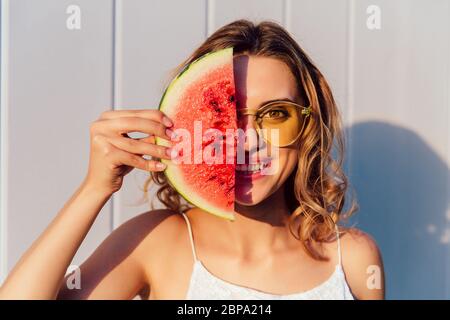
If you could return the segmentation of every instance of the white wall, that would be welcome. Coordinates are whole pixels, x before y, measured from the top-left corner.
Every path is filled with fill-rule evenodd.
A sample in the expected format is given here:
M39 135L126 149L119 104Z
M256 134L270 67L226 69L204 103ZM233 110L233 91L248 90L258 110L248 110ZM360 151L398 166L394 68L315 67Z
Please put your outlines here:
M155 108L167 80L167 73L195 49L206 37L219 27L237 18L270 19L283 24L310 55L328 79L343 114L349 143L347 170L356 189L361 209L354 218L361 228L374 236L382 250L386 269L388 298L450 298L450 145L450 0L373 0L258 0L244 1L232 0L146 0L39 0L1 0L1 147L0 278L4 278L23 252L42 231L71 195L85 174L88 156L88 127L103 110L111 108ZM140 187L148 175L140 170L127 175L123 189L106 205L73 262L78 265L113 228L133 216L148 210L148 205L134 205L141 197ZM66 26L68 5L78 5L81 9L81 30L68 30ZM365 25L369 14L365 11L371 4L381 8L381 29L371 30Z

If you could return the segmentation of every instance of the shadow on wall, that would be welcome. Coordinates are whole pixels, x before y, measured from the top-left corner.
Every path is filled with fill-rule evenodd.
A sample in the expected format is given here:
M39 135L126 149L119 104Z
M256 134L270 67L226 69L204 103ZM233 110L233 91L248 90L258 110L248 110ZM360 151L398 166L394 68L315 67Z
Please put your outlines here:
M449 273L450 235L449 168L439 155L434 152L421 137L409 129L381 122L363 122L346 129L349 154L348 158L351 169L349 175L350 181L355 189L360 208L350 222L356 222L356 226L372 235L376 240L382 252L386 274L387 299L449 299Z

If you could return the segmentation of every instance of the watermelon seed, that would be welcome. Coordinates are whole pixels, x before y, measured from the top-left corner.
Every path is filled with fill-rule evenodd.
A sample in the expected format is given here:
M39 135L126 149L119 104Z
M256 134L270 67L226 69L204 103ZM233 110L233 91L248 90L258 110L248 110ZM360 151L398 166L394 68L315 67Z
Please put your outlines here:
M220 120L216 120L218 121L214 121L213 125L217 128L218 127L222 126L224 123L224 121Z
M226 194L230 194L234 189L234 185L230 186L225 192Z

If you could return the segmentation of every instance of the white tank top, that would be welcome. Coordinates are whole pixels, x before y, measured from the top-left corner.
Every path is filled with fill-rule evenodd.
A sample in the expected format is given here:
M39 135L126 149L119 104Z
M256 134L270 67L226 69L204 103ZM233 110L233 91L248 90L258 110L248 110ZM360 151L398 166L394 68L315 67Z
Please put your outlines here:
M194 259L194 264L186 297L187 300L197 299L200 300L231 300L235 299L250 300L265 300L263 299L280 300L353 300L354 298L347 283L342 266L339 233L336 225L339 263L337 264L333 273L326 281L315 287L309 290L291 294L282 295L269 293L248 287L238 285L224 280L216 276L209 271L197 257L194 244L192 230L188 217L182 213L186 221L189 233L191 246Z

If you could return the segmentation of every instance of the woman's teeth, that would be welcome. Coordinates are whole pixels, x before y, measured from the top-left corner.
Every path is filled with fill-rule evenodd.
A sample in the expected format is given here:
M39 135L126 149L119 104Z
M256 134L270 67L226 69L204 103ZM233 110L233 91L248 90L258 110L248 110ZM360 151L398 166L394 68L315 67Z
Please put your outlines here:
M245 173L254 173L260 171L260 170L268 167L269 165L269 163L259 163L255 164L240 164L236 165L236 171L239 171Z

